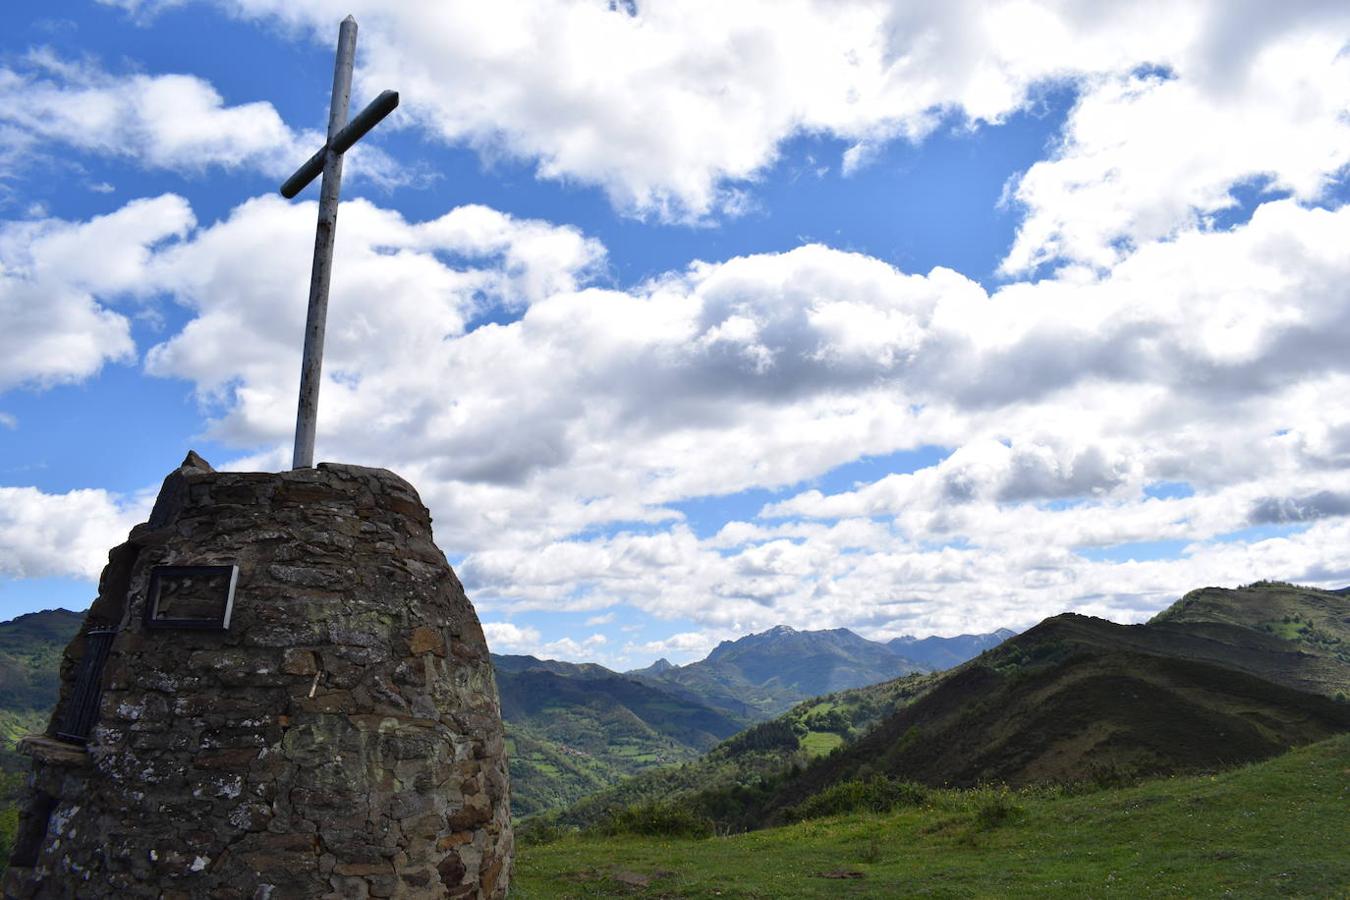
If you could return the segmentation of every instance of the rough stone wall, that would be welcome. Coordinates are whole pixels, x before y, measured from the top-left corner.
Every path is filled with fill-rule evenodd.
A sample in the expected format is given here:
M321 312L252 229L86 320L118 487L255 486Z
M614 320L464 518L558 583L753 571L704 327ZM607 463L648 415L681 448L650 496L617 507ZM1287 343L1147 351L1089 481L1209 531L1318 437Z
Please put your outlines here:
M504 897L513 858L504 736L488 650L473 608L431 535L429 516L412 487L389 471L336 465L279 474L216 473L194 454L166 480L152 517L111 553L87 626L118 625L104 672L100 715L85 751L46 738L29 741L35 773L18 842L28 835L37 857L11 868L5 882L7 897ZM150 570L157 564L239 564L232 624L227 631L146 630L142 623ZM71 643L63 670L64 707L84 636Z

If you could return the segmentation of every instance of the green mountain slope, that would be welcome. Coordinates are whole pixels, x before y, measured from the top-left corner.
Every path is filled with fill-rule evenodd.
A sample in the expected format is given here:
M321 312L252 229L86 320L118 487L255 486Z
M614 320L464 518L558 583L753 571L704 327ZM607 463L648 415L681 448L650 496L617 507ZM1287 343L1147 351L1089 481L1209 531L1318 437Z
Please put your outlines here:
M1237 592L1214 589L1193 593L1147 625L1124 626L1077 615L1058 615L945 675L927 694L895 713L862 739L784 782L757 813L761 823L835 783L876 773L932 785L1075 780L1205 770L1265 758L1350 728L1350 704L1331 699L1348 683L1350 666L1332 652L1313 651L1300 636L1285 637L1263 627L1272 609L1292 621L1309 622L1320 646L1337 647L1350 599L1343 595L1278 585L1255 585Z
M1350 706L1206 663L1117 652L1072 655L1054 664L1005 675L982 665L964 669L837 756L807 770L777 793L759 814L779 812L840 781L879 774L934 785L970 786L990 782L1025 783L1128 777L1218 769L1258 759L1350 729Z
M702 750L741 729L738 722L708 707L680 702L665 692L636 680L617 675L578 679L538 669L521 672L499 672L498 683L504 719L545 729L552 738L595 752L605 746L613 747L632 737L663 736L683 745ZM570 718L584 710L586 715L574 721Z
M1332 693L1350 690L1350 684L1345 680L1346 666L1350 664L1350 588L1327 591L1274 582L1260 582L1237 590L1208 588L1192 591L1171 607L1155 617L1149 624L1155 627L1169 626L1190 627L1213 624L1256 631L1293 643L1298 653L1334 660L1339 666L1316 665L1306 660L1300 660L1299 684L1320 693Z
M715 821L720 828L739 830L773 824L836 785L879 777L934 786L1006 783L1120 781L1160 773L1213 770L1263 758L1350 729L1350 704L1335 700L1350 668L1337 655L1350 595L1259 584L1239 591L1196 591L1148 625L1125 626L1077 615L1055 616L954 669L934 675L875 686L863 692L895 691L872 725L835 735L814 754L805 751L804 716L811 709L826 713L832 704L810 701L719 746L702 759L671 772L652 772L600 793L553 818L557 823L590 826L613 818L620 806L660 803ZM1274 613L1276 623L1289 625L1287 637L1268 625ZM750 754L732 752L738 746L755 748Z
M507 655L491 654L495 672L517 673L532 670L543 670L559 675L575 678L606 678L618 675L615 671L594 663L576 663L547 659L542 659L527 655Z
M7 862L17 826L16 802L31 766L30 760L16 753L13 746L21 736L46 729L52 708L58 700L60 667L65 647L78 631L84 614L57 609L23 615L0 624L0 871Z
M597 825L618 810L638 804L653 803L678 804L704 794L723 806L723 819L744 807L762 801L767 785L774 783L785 770L798 769L862 734L930 688L937 680L937 675L921 674L810 699L773 719L758 724L727 739L696 760L646 771L600 790L576 804L523 827L523 833L559 826L586 827Z
M507 722L506 726L508 756L511 780L511 799L513 815L520 817L568 805L589 794L602 790L624 776L624 772L617 766L557 743L537 734L527 725Z
M654 767L695 758L720 740L740 730L742 724L720 712L592 664L580 665L515 657L498 666L496 678L509 738L513 809L517 815L525 815L570 802L627 776Z
M0 624L0 770L7 772L28 772L30 761L12 752L17 740L24 735L45 730L52 710L58 700L60 667L65 647L78 631L84 614L57 609L23 615Z
M541 660L531 656L493 655L505 721L512 740L513 805L518 815L529 815L570 803L598 790L598 801L589 808L752 779L827 752L860 734L894 708L893 697L913 694L912 686L894 685L859 692L848 689L885 682L919 667L884 644L867 640L847 630L804 632L782 626L718 646L705 660L677 668L664 660L622 676L596 664ZM943 659L964 658L1004 637L999 633L920 642L946 653ZM744 727L781 713L781 721L752 728L740 746L754 752L717 751L707 763L688 768L701 752ZM793 705L808 697L818 698L796 709ZM686 766L677 770L662 769L673 762Z
M1350 825L1346 772L1350 771L1350 736L1341 736L1264 762L1211 776L1160 780L1128 788L1072 793L1039 789L1021 793L933 791L916 803L883 813L857 813L723 838L699 840L666 836L578 836L518 850L512 892L522 900L602 896L759 898L780 897L1276 897L1343 896L1350 881L1350 856L1345 851Z
M57 702L59 691L59 670L64 649L78 631L84 614L57 609L23 615L0 624L0 710L16 714L42 713L44 717Z

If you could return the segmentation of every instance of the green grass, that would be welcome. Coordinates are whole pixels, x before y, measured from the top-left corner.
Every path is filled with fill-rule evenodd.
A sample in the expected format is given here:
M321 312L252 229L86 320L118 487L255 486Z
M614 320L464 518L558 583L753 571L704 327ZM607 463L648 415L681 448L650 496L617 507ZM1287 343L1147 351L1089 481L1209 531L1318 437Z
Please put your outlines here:
M1309 630L1309 626L1304 623L1296 621L1276 621L1264 623L1262 627L1269 632L1285 640L1298 641Z
M1272 760L1213 776L1164 779L1135 787L1076 794L1048 789L1021 791L934 791L926 805L885 814L855 814L735 836L704 839L569 836L548 844L519 848L512 897L523 899L620 896L756 898L799 897L1071 897L1350 896L1350 734ZM861 877L827 878L821 874L842 871Z
M41 733L47 727L49 712L43 711L19 710L21 711L0 710L0 748L13 749L19 738L32 733Z
M801 748L812 756L819 756L827 754L836 747L844 744L844 737L832 732L818 732L812 731L800 739Z

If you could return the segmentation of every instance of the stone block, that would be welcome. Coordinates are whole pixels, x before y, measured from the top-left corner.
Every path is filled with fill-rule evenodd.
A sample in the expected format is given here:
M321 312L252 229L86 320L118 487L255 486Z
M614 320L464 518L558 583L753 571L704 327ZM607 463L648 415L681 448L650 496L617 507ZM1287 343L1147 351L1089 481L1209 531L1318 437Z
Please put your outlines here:
M381 875L392 874L392 865L387 859L374 863L336 863L333 870L335 874L342 876L350 876L365 877L375 875Z
M313 675L318 672L317 658L312 650L300 648L290 648L283 653L282 671L287 674L300 676Z
M446 651L444 638L439 630L428 626L420 626L413 629L409 638L410 654L415 656L430 652L443 657Z

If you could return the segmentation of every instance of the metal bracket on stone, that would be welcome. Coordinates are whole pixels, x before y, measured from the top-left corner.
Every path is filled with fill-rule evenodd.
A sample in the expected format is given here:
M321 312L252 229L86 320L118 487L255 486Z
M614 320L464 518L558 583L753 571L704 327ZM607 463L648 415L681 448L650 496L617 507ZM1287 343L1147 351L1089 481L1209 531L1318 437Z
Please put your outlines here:
M102 673L117 629L90 629L85 634L85 650L79 662L74 689L66 706L61 726L56 735L61 741L82 744L87 741L98 714L99 703L102 695Z

